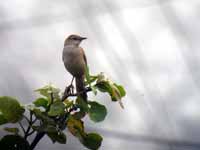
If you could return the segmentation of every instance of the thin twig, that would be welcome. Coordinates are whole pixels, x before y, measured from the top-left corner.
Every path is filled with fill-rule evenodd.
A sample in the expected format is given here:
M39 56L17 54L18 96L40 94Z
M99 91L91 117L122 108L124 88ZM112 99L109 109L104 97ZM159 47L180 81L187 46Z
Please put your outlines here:
M36 117L32 122L33 125L38 119Z
M30 119L29 124L32 125L33 119L33 113L34 112L30 111Z
M33 120L33 114L30 110L30 118L29 125L25 133L24 139L25 138L26 140L29 135L29 132L32 126L33 122L32 118Z
M26 135L28 136L32 135L35 131L36 130L32 130L31 132Z
M24 136L26 132L23 126L20 121L18 122L20 126L24 133Z
M28 123L30 123L30 120L26 117L28 116L23 115L23 116Z

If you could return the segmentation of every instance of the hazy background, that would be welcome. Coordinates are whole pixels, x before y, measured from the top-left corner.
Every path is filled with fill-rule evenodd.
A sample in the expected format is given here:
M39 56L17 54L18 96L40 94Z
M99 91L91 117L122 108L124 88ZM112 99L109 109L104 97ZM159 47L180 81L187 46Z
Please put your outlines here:
M125 110L120 109L118 103L110 103L109 97L100 95L96 99L107 105L109 110L108 115L105 121L101 123L93 123L86 118L86 131L97 131L103 135L104 139L101 150L191 150L200 149L200 112L199 108L200 104L200 54L199 50L200 42L200 0L56 0L7 0L0 2L0 95L8 95L16 97L23 103L29 103L34 100L36 96L32 91L35 89L51 82L62 89L70 82L71 76L66 72L61 59L64 39L70 34L79 34L89 38L81 44L86 52L90 69L93 74L98 73L103 71L112 79L123 85L127 91L127 95L124 99ZM84 150L80 143L68 133L68 143L65 145L53 144L47 137L41 141L36 149L41 150Z

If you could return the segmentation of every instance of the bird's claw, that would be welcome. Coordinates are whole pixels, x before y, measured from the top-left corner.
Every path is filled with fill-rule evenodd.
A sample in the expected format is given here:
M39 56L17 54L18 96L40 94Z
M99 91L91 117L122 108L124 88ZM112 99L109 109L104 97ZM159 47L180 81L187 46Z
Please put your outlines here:
M69 86L67 86L64 92L64 95L70 95L74 94L74 87L71 83Z
M72 84L68 86L69 88L69 92L70 94L74 94L74 88L73 84Z

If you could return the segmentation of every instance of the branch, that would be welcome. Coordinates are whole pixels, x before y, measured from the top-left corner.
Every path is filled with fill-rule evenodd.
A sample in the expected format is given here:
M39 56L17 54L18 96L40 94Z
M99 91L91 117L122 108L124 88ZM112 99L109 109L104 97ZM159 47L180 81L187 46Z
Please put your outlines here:
M79 92L75 93L71 93L70 90L72 83L70 85L65 88L64 94L61 99L61 101L63 101L69 97L72 97L77 96L85 92L89 92L93 90L89 87L86 87L84 91ZM65 127L64 123L67 117L72 111L77 110L77 109L76 107L72 107L66 114L58 119L59 124L61 124L60 128L63 130L64 130L66 126Z
M28 116L23 115L23 116L28 123L31 121L26 117Z
M64 130L66 128L66 124L65 123L67 118L70 114L72 112L78 109L76 108L78 107L73 106L75 107L70 108L69 111L59 118L58 118L57 122L58 121L59 128L62 130Z
M33 131L32 131L26 135L28 136L32 135L35 131L34 129Z
M45 134L45 132L41 132L37 133L37 134L34 139L30 146L30 150L33 150L38 143L41 139L41 137L42 139Z
M23 126L20 121L18 122L24 134L24 136L26 132Z
M33 114L30 110L30 118L29 125L25 133L24 139L25 138L26 140L29 135L29 132L33 123Z
M36 117L32 122L33 125L38 119Z
M60 99L63 101L69 97L72 97L77 96L85 92L89 92L93 90L89 87L87 87L84 91L76 93L70 93L68 92L69 88L70 87L66 87L63 97Z

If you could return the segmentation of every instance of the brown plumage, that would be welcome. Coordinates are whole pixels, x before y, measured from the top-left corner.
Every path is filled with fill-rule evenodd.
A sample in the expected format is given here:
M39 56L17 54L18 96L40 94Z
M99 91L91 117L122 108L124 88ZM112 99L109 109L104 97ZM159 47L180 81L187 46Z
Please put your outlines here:
M76 85L76 89L78 93L80 93L79 95L82 99L87 100L87 93L83 91L85 91L84 79L85 77L85 68L87 64L87 60L83 49L79 46L82 40L87 39L84 37L82 37L78 35L71 35L65 40L64 44L63 55L63 60L65 67L70 74L74 77L75 77Z

